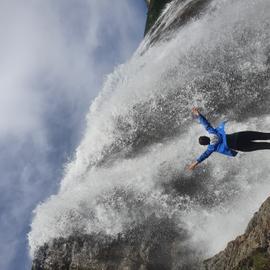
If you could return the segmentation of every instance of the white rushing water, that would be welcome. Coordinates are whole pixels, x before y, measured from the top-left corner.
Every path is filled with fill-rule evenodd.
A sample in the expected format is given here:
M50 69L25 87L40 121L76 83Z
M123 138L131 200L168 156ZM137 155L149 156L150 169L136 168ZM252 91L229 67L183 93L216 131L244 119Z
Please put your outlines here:
M187 229L190 235L189 244L201 251L205 257L210 256L224 248L227 242L244 231L247 224L253 214L270 193L270 151L262 151L239 155L235 158L229 158L215 153L193 173L186 172L185 167L205 149L197 144L197 137L206 132L192 119L190 110L194 106L199 106L207 117L215 124L225 117L231 121L226 125L229 133L247 129L252 130L270 131L269 67L270 63L270 0L213 0L200 16L191 20L174 32L172 38L161 41L142 53L152 36L146 38L138 50L129 62L117 68L107 79L101 92L92 105L87 117L88 125L83 139L75 154L74 158L66 167L65 174L58 194L50 197L36 208L29 238L31 254L40 246L56 237L65 237L77 232L84 233L103 232L113 235L142 222L153 213L158 217L169 217L177 221L180 227ZM174 1L167 9L163 17L164 22L172 19L174 7L179 1Z

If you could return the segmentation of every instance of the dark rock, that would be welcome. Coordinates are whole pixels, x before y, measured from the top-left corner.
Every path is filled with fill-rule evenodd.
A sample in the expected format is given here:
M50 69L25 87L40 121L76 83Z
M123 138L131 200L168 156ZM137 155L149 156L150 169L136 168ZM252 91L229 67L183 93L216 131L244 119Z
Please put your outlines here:
M187 233L183 230L179 230L174 222L168 219L160 219L152 215L145 223L137 226L133 229L129 230L122 234L120 234L116 237L112 237L104 234L80 235L73 235L65 239L61 238L55 239L50 243L46 244L37 251L33 263L32 270L65 270L69 269L100 270L161 270L178 269L177 267L179 258L183 258L185 254L189 254L190 250L183 245L179 246L178 243L187 239ZM190 262L184 261L181 266L189 265L189 269L195 269Z
M147 1L148 7L147 22L146 20L145 35L147 34L147 33L154 24L160 15L162 11L166 4L172 1L172 0L151 0Z
M149 35L148 45L151 46L157 42L163 40L170 39L175 31L180 28L193 19L199 18L204 11L212 0L177 0L165 13L161 15L162 11L165 7L165 5L171 2L171 0L152 0L150 3L146 25L145 34ZM169 17L169 20L165 19ZM146 49L148 48L146 45Z

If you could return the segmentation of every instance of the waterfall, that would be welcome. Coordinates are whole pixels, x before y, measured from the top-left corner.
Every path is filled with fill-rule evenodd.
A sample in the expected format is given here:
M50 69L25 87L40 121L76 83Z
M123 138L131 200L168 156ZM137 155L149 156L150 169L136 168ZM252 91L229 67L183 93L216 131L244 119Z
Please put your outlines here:
M114 72L107 77L102 90L91 106L87 118L87 126L84 137L70 163L66 165L65 172L58 194L52 196L35 209L29 241L32 256L39 247L55 238L64 237L77 233L88 234L102 232L113 236L141 223L151 215L174 220L180 230L184 228L188 233L188 245L205 257L210 256L221 250L233 238L244 231L249 219L270 192L270 151L262 151L251 153L241 153L235 158L214 154L192 173L188 172L185 167L200 155L204 148L198 144L198 136L205 133L201 126L191 117L191 108L196 105L215 126L224 118L228 119L227 133L246 130L270 131L270 69L270 0L212 0L198 14L172 30L168 25L189 5L195 1L182 1L176 0L167 6L157 23L128 62L116 68ZM159 40L153 43L158 32Z

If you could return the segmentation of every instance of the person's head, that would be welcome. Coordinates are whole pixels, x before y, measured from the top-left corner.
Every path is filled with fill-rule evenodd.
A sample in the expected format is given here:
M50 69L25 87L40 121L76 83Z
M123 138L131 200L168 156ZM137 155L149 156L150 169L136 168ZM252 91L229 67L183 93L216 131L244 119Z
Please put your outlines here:
M202 145L209 145L210 143L210 138L206 136L200 136L199 139L199 144Z

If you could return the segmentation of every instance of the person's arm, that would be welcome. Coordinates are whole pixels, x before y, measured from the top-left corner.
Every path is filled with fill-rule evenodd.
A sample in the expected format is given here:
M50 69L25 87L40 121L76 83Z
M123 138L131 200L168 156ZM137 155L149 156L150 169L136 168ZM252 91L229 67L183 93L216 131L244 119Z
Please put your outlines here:
M201 163L202 162L210 156L214 151L214 149L210 146L208 146L207 150L204 152L203 153L197 160L198 163Z
M192 111L193 115L199 119L199 121L204 127L208 133L216 133L215 129L212 126L206 118L201 114L197 108L193 108Z
M188 167L189 170L194 170L197 166L211 155L214 151L211 147L208 147L206 151L194 162L190 165Z
M196 168L199 163L200 162L195 161L197 162L194 162L190 165L188 166L188 170L192 171L193 170Z
M196 117L198 117L200 122L205 128L209 133L216 133L216 131L215 130L203 115L201 115L198 109L194 107L192 110L193 115ZM190 165L188 166L188 170L193 170L203 161L211 155L214 151L214 149L210 146L208 146L207 150L194 162Z

